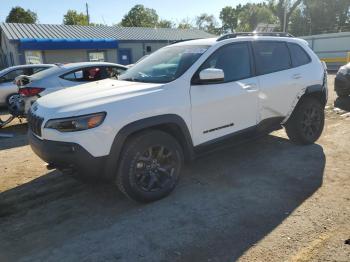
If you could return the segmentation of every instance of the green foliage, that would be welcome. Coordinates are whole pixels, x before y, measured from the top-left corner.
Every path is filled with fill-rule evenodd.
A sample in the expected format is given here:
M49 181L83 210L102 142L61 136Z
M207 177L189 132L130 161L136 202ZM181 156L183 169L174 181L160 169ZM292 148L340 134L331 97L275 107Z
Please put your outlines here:
M284 27L285 8L288 2L287 0L269 0L269 8L278 19L279 20L279 24L280 26L279 31L284 31L283 25ZM296 9L302 2L304 0L291 0L289 1L289 5L287 8L286 19L286 23L288 26L290 18L292 14Z
M37 14L28 9L29 10L24 10L24 9L18 6L17 7L13 7L9 13L9 14L6 19L6 22L9 23L24 23L33 24L37 22Z
M73 10L68 10L66 14L64 16L63 23L66 25L87 25L89 24L87 15L86 15L83 13L78 13L77 11Z
M178 24L177 28L180 29L192 29L194 27L191 22L189 18L188 18L181 20L182 21Z
M238 23L238 17L241 5L236 8L230 7L231 6L227 6L223 8L220 13L220 19L222 23L222 28L223 32L227 33L231 33L234 32L237 27Z
M164 19L160 20L157 24L157 27L162 28L174 28L175 26L175 25L172 21L168 20L162 20Z
M290 18L290 20L289 33L290 33L295 36L302 36L307 35L311 32L310 31L309 27L310 21L306 14L307 11L306 8L297 8L292 14Z
M222 29L218 27L218 23L213 15L209 15L209 14L204 13L196 17L196 24L198 28L199 29L207 32L213 34L220 34L221 30Z
M276 22L276 18L272 12L265 3L261 4L252 4L248 3L240 8L238 17L239 21L238 27L238 31L254 31L259 23L272 24Z
M350 15L349 11L350 7L350 0L334 0L330 1L324 0L305 0L305 5L306 9L305 16L309 21L308 25L310 34L320 34L326 32L337 32L347 28L349 30Z
M330 1L326 0L304 0L303 5L296 9L291 16L290 21L289 27L291 33L297 36L313 34L318 34L334 32L346 31L350 31L350 0L334 0Z
M154 9L146 8L145 6L141 5L135 5L123 18L120 24L121 26L128 27L156 27L158 24L159 17L155 10Z

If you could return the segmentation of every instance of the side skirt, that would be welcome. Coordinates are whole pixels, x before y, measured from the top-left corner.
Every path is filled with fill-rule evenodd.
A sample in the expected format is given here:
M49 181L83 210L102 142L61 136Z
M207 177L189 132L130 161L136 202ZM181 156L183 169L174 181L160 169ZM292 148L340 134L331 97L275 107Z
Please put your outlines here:
M235 146L269 134L274 131L282 129L282 122L285 117L274 117L261 121L258 125L233 133L207 142L194 147L195 157L198 158L216 151L221 150Z

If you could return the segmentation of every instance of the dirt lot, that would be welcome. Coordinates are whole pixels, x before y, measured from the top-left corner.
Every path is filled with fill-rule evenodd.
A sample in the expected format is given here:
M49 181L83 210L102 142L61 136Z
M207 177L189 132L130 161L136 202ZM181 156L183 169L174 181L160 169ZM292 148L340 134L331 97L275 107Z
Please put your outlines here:
M344 243L350 236L350 118L343 114L350 110L350 99L339 100L331 93L327 113L326 127L323 136L317 144L310 146L297 146L288 141L283 130L248 144L218 152L200 159L185 168L181 182L176 191L169 197L161 201L146 205L136 204L128 200L111 186L83 184L68 176L46 170L43 162L34 155L27 144L25 125L16 123L0 132L15 132L15 138L0 139L0 261L236 261L350 261L350 246ZM332 90L334 76L329 76L329 85ZM334 104L341 110L334 109Z

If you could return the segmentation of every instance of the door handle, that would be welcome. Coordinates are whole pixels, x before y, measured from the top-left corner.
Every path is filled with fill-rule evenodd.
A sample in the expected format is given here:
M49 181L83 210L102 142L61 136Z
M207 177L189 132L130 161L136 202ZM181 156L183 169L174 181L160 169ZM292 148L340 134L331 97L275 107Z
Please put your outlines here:
M301 74L295 74L291 77L294 79L301 79L302 78Z
M252 83L251 84L247 84L243 85L243 89L249 91L256 91L257 89L257 85Z

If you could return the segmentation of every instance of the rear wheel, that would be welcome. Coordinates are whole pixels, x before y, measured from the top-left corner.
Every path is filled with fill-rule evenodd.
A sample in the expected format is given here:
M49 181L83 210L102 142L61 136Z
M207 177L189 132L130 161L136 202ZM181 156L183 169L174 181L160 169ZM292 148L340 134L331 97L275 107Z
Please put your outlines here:
M8 95L6 99L6 103L8 107L16 103L21 97L18 93L15 93Z
M183 155L182 148L174 137L164 132L156 130L150 130L139 133L133 136L127 141L122 153L116 180L117 185L124 194L131 199L140 202L152 202L164 198L173 191L177 184L183 164Z
M304 97L300 102L295 109L292 115L288 121L285 126L287 134L291 141L295 142L299 144L311 144L318 140L322 133L324 126L325 117L324 113L324 109L322 103L318 99L311 97Z

